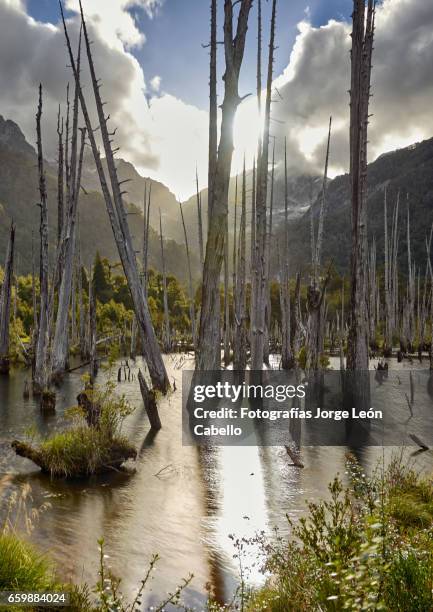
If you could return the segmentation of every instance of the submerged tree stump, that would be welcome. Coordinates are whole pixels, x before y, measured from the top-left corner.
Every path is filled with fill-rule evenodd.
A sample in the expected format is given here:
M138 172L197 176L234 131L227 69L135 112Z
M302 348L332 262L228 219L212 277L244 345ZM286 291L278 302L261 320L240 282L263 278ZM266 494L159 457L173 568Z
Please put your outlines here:
M162 427L158 411L155 391L149 388L140 369L138 373L138 378L141 392L144 404L149 420L152 430L157 431Z

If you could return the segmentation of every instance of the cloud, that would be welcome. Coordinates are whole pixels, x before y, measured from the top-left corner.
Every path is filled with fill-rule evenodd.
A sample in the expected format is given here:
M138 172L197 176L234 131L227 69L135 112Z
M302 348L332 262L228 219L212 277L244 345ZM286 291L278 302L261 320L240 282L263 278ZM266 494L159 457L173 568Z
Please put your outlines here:
M140 31L135 16L140 9L154 17L164 0L115 0L107 10L107 0L85 0L84 7L92 39L95 62L112 127L117 127L116 142L121 148L120 155L133 163L144 173L164 182L178 195L185 198L193 191L196 162L203 187L207 174L207 113L161 90L161 79L156 75L147 82L141 66L131 51L145 44L145 34ZM302 21L287 67L274 81L271 132L276 138L280 173L285 138L287 142L289 167L292 172L322 173L329 115L334 116L331 149L331 174L347 171L348 159L350 57L349 53L351 24L332 20L322 27L314 27L307 21ZM433 135L431 62L433 57L433 3L422 0L384 0L377 10L377 25L373 65L373 92L369 138L369 158L373 159L385 151L407 145ZM24 2L17 0L0 0L0 113L18 122L30 142L35 142L34 119L39 81L44 85L44 144L47 157L54 158L56 153L55 120L59 101L64 106L66 82L72 82L62 31L58 24L37 23L27 15ZM241 105L235 122L233 172L241 170L244 152L250 168L256 151L258 124L256 100L252 96ZM72 14L68 22L74 45L78 38L78 0L65 0ZM87 69L84 73L85 90L92 110L93 99ZM203 86L207 85L207 75L203 75Z
M161 77L157 75L153 77L150 82L151 89L155 92L159 92L160 91L161 83Z
M299 32L286 70L276 78L274 84L281 96L274 94L272 133L278 137L278 159L282 160L284 136L288 141L289 161L292 171L305 171L322 172L329 116L333 115L333 130L331 148L331 172L335 174L348 170L349 148L349 120L350 42L351 24L332 20L322 27L314 27L306 21L299 24ZM431 111L433 96L433 81L431 77L431 64L433 56L433 3L422 0L385 0L377 9L375 46L373 60L371 112L369 131L369 160L374 159L383 152L408 145L415 141L433 136L433 115ZM253 100L244 103L240 109L238 123L242 124L252 113Z
M140 30L131 9L143 9L151 17L155 14L162 4L164 0L116 0L116 2L111 2L109 10L107 10L107 0L83 0L83 6L87 20L91 22L93 26L105 43L122 51L124 45L127 50L136 47L141 47L145 41L145 36ZM66 0L66 8L72 11L79 12L79 0Z

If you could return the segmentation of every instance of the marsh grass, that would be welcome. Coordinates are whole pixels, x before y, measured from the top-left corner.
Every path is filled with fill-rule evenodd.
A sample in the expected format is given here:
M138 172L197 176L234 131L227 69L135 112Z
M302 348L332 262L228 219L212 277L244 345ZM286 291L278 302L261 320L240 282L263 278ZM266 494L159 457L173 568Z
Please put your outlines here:
M349 456L347 462L348 485L344 486L338 476L329 486L329 499L308 504L307 516L294 523L289 519L292 535L290 541L277 536L272 541L262 537L261 544L266 558L265 569L271 576L266 586L251 596L246 609L250 611L284 612L362 610L385 610L403 612L427 612L433 610L433 489L431 479L422 476L409 466L403 456L393 459L387 468L379 467L370 478L365 475L356 461Z
M34 444L34 432L29 443L16 441L12 444L17 453L30 459L53 477L73 478L87 476L118 468L125 460L136 457L136 450L122 433L123 420L134 411L124 396L117 395L115 391L115 383L108 381L104 386L86 387L86 395L98 411L98 421L96 426L87 426L83 409L76 406L69 409L65 414L72 424L68 428Z

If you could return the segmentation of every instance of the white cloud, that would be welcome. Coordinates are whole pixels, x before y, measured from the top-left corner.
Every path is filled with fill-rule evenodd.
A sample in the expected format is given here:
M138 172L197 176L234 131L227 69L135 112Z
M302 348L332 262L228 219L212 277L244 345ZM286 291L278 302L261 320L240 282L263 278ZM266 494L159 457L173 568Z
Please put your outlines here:
M154 92L158 92L160 91L161 83L161 77L157 75L156 75L151 79L150 84L151 88Z
M102 92L112 119L111 126L118 126L117 141L121 148L120 155L133 163L145 173L163 181L181 198L193 193L196 162L203 186L207 175L207 113L165 93L160 94L161 83L157 74L147 83L142 68L130 50L143 44L145 39L129 9L142 9L153 15L163 0L116 0L107 7L107 0L85 0L84 7L92 37L96 67L103 84ZM349 80L350 64L350 24L333 21L317 29L304 20L299 26L299 32L287 66L281 75L276 75L275 84L282 97L273 106L272 134L277 136L277 159L281 160L284 136L288 141L289 163L292 170L322 171L328 119L333 114L333 135L331 149L331 172L347 171L348 159ZM431 136L433 132L431 61L433 57L433 3L422 0L385 0L378 8L373 75L369 155L373 158L385 151ZM26 13L20 0L0 0L0 113L18 122L30 142L34 143L34 117L38 83L42 81L44 88L44 130L46 151L49 156L55 157L55 119L58 102L64 100L66 81L71 80L62 32L58 24L48 25L34 22ZM256 100L252 97L241 104L235 124L235 148L232 172L241 170L244 152L250 167L256 150L258 124ZM74 41L78 38L78 15L68 21ZM78 0L66 0L69 9L77 10ZM91 100L91 89L87 82L86 90ZM208 86L206 76L202 86Z
M327 25L317 28L306 22L299 23L299 32L287 67L274 83L283 98L273 95L277 101L272 108L274 121L271 125L271 132L279 138L278 156L281 161L284 136L288 139L289 163L295 171L310 170L322 172L329 116L333 115L333 133L331 147L331 174L348 170L349 149L349 124L350 40L351 24L331 20ZM422 0L385 0L377 9L375 46L373 60L371 114L369 137L369 160L374 159L384 152L433 136L433 115L431 111L433 96L433 81L431 77L431 66L433 58L433 3ZM254 100L247 100L240 108L237 124L246 127L253 114Z
M119 50L123 50L123 45L127 50L136 47L141 47L145 41L145 36L139 29L133 15L128 9L142 9L146 11L148 15L152 16L162 4L164 0L118 0L110 2L109 10L107 10L107 0L83 0L83 8L85 13L86 19L90 21L106 44L108 44ZM79 0L66 0L66 7L70 10L77 12L79 11Z

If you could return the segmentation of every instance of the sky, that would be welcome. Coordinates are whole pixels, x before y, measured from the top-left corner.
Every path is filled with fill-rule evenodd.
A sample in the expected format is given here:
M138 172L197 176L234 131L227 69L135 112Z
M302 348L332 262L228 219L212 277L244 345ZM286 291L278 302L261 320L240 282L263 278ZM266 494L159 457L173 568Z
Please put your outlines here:
M209 0L82 0L92 36L96 67L103 84L103 92L121 150L118 155L135 164L140 173L164 182L181 200L193 194L196 165L201 187L205 186L207 169L208 93L208 49L204 48L209 36ZM350 18L353 0L278 0L272 132L275 137L280 172L284 138L288 142L290 172L322 172L328 119L333 114L330 169L332 175L347 171L348 149L348 93L350 73ZM373 159L384 152L433 136L433 115L430 110L433 97L433 3L422 0L384 0L378 5L373 75L373 90L369 158ZM0 114L17 122L30 142L34 144L34 117L37 84L41 81L44 88L44 136L47 157L55 158L55 116L59 102L64 107L66 82L72 80L68 69L57 0L0 0ZM233 173L240 169L244 153L251 167L260 125L255 97L251 95L239 108L234 130L235 142ZM257 28L257 0L251 12L245 57L240 80L240 95L255 92ZM70 32L75 45L78 37L78 0L65 0ZM263 74L265 69L269 30L270 1L263 0ZM221 45L218 54L219 98L223 93L222 75L224 59ZM218 40L222 40L221 23L223 1L219 0L219 27Z

